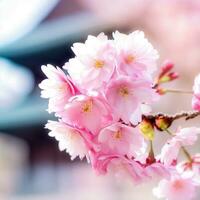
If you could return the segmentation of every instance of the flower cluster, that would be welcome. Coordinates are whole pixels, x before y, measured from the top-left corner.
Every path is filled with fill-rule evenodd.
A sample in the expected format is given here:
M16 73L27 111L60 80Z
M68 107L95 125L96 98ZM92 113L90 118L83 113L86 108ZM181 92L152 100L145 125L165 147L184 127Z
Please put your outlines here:
M87 40L83 43L75 43L72 48L75 57L71 59L64 65L63 70L52 65L42 66L42 70L47 77L39 86L42 90L41 96L49 99L49 104L48 111L58 117L58 121L49 121L45 127L50 130L49 135L56 138L59 142L59 148L69 153L72 159L78 157L83 160L84 156L91 164L93 169L99 174L113 174L118 177L124 178L126 177L134 183L139 183L156 177L161 181L158 187L153 190L154 194L159 198L163 197L169 200L177 200L183 197L189 200L193 198L196 190L200 183L197 176L200 176L200 164L198 160L198 155L191 156L185 148L185 146L193 145L197 139L197 135L200 134L200 128L193 127L189 128L178 129L175 133L171 133L168 129L175 118L166 116L150 117L151 105L160 99L161 91L168 92L162 88L161 84L174 80L179 76L176 73L172 72L173 64L169 62L165 63L160 74L156 79L154 76L157 66L158 53L145 37L143 32L136 31L127 35L117 32L113 33L113 39L109 39L102 33L96 37L92 36L88 36ZM155 155L153 149L153 142L155 135L155 129L162 131L166 131L171 137L162 148L159 155ZM200 109L200 75L195 81L193 103L193 108L197 110L196 117ZM178 155L182 150L188 159L182 162L178 163Z

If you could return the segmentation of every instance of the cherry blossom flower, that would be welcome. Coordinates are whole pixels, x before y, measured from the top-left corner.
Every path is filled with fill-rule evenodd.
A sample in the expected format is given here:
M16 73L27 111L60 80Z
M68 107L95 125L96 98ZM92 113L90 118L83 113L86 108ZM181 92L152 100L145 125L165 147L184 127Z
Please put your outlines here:
M192 108L195 110L200 111L200 73L195 79L193 89L194 94L192 100Z
M113 158L109 163L107 168L107 172L108 174L113 176L118 179L116 181L127 180L132 183L137 184L141 183L143 180L143 176L142 171L143 173L143 169L137 162L131 161L129 161L124 158Z
M140 155L145 153L147 145L146 144L143 137L140 133L138 128L134 128L120 123L118 122L106 127L100 131L98 138L98 140L101 144L102 152L109 153L115 153L121 155L126 155L129 157L136 157Z
M42 89L41 93L41 97L45 98L49 98L49 103L48 110L50 113L53 112L60 112L64 110L64 107L68 100L70 98L78 92L77 88L74 86L70 80L61 69L57 67L57 68L53 66L48 64L47 66L42 65L42 70L47 77L47 79L43 80L38 86Z
M143 173L145 174L146 180L152 179L156 180L155 179L165 178L169 178L170 177L170 173L171 169L158 161L157 161L153 163L144 167L144 171Z
M159 198L164 198L167 200L177 200L184 199L191 200L195 197L196 187L195 183L193 182L192 177L186 176L174 175L176 176L172 176L170 180L165 179L161 180L158 186L158 187L153 190L154 195Z
M181 145L174 140L171 141L167 143L163 146L161 151L160 158L161 162L165 163L164 164L169 166L170 165L177 159L181 146Z
M120 76L109 83L106 89L106 97L109 103L113 109L114 114L118 119L122 119L124 122L129 123L130 121L135 124L139 121L141 121L142 111L142 104L147 103L151 103L156 100L158 96L157 95L152 87L150 82L142 80L134 80L127 76Z
M177 171L181 174L186 173L184 172L189 172L193 174L193 179L197 186L200 186L200 154L195 154L197 155L192 156L190 161L188 161L180 162L176 167Z
M159 57L157 52L145 37L143 32L141 31L135 31L131 33L128 35L120 33L117 30L113 35L114 41L116 45L117 51L117 68L120 72L128 75L134 77L140 76L144 76L143 72L148 72L144 75L152 74L155 71L156 67L156 62L158 58Z
M200 133L200 128L194 127L186 127L188 128L183 128L178 130L175 137L174 138L177 142L181 143L182 146L187 146L192 145L197 141L198 137L198 136Z
M180 149L183 146L188 146L192 145L196 142L198 138L198 134L200 134L200 128L192 127L188 128L179 129L174 137L167 142L162 148L160 157L161 161L162 162L167 165L171 165L173 161L177 159Z
M81 159L83 159L85 157L89 158L88 151L89 148L88 148L87 144L81 134L81 131L72 127L62 122L50 121L46 124L46 126L45 127L50 130L49 135L50 136L55 138L59 143L59 149L62 151L66 150L65 151L70 155L72 160L78 157Z
M63 113L62 116L63 121L70 124L71 125L75 125L79 127L84 128L92 132L92 134L97 134L100 129L101 128L107 124L112 118L111 113L109 113L108 106L107 108L106 102L96 96L77 95L77 96L72 97L66 105Z
M130 180L134 183L136 184L140 183L144 180L143 167L137 162L133 160L127 159L126 157L118 155L119 154L98 154L94 153L90 155L91 161L92 166L95 171L99 174L104 174L102 175L108 174L112 175L118 178L126 178Z
M162 178L169 178L170 176L169 168L165 167L162 163L158 162L156 162L146 166L133 159L130 159L121 155L117 154L112 154L92 153L91 155L90 153L91 162L93 169L99 174L104 174L102 175L109 174L116 176L114 177L121 178L130 180L135 184L137 184L154 179L160 180Z
M72 48L72 49L76 56L75 58L69 60L69 61L64 68L68 70L69 73L72 78L81 88L89 90L92 89L97 89L101 88L103 84L109 81L114 71L115 67L115 50L113 46L112 41L108 40L106 36L102 33L96 37L92 36L88 36L88 37L85 43L75 43Z

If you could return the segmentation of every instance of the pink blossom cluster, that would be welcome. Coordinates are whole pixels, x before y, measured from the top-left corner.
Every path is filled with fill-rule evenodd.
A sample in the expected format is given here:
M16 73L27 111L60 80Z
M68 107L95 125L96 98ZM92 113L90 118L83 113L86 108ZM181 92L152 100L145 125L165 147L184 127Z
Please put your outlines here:
M193 89L194 94L193 97L192 102L192 106L194 110L200 111L200 73L195 79Z
M200 128L193 127L189 128L178 129L166 143L161 150L160 155L155 155L152 151L152 146L153 136L149 137L152 127L147 124L142 123L144 115L150 114L152 104L160 99L157 88L155 87L154 74L157 68L158 53L145 37L143 32L136 31L128 35L117 32L113 33L113 39L108 39L108 37L102 33L96 37L94 36L88 36L87 40L83 43L75 43L72 48L75 57L71 59L64 65L63 70L52 65L42 66L42 70L47 77L39 86L42 89L41 96L49 99L48 111L58 117L58 121L50 121L46 124L46 128L50 130L49 135L55 138L59 143L59 147L61 151L65 150L70 155L72 160L77 157L81 159L86 158L94 170L99 174L112 174L117 177L126 178L137 184L154 178L160 180L159 186L152 191L159 198L165 198L169 200L187 199L189 200L193 198L200 183L197 176L200 176L200 165L197 154L189 160L177 163L179 152L185 150L185 146L193 145L197 141L197 137L200 132ZM194 86L195 93L192 106L200 111L200 99L198 95L200 91L200 76L194 83L199 86ZM166 74L172 67L167 63L168 66L162 74L162 80L166 80ZM168 81L175 79L176 75L170 73L170 77Z

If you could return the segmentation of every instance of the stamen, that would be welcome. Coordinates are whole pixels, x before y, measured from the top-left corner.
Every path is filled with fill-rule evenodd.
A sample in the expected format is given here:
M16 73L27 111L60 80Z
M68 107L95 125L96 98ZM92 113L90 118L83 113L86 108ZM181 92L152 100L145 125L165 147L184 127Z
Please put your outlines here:
M94 63L95 68L99 69L103 67L105 63L104 61L100 60L95 60L95 65Z
M119 130L114 133L114 138L117 139L121 139L122 137L122 132Z
M119 94L123 97L127 97L129 95L129 91L127 87L123 87L119 89Z
M135 59L136 58L132 55L129 55L124 58L126 64L131 64Z
M91 112L92 108L92 101L90 100L91 101L87 101L87 102L83 104L82 111L86 113Z

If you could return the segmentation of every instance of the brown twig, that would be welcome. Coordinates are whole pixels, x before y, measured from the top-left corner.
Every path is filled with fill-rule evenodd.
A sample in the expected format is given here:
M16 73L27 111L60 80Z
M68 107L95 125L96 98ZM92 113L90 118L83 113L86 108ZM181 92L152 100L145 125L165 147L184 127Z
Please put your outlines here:
M200 115L200 111L188 112L182 111L184 112L174 114L172 115L165 114L163 113L159 113L151 115L144 115L144 117L150 120L155 120L157 118L162 117L170 119L173 121L183 118L185 118L185 120L189 120L194 118Z
M200 116L200 111L188 111L190 112L182 111L184 112L174 114L172 115L168 114L160 113L149 115L143 115L142 118L144 119L148 119L154 126L155 124L156 119L160 118L161 117L165 119L169 120L169 125L170 127L172 123L176 120L183 118L186 120L189 120L194 118L198 116ZM133 127L137 127L140 123L136 124L135 125L129 122L128 124L126 123L121 119L118 121L121 122L123 124L128 125Z

